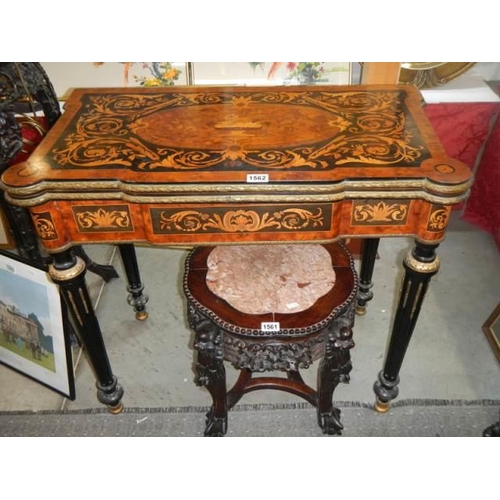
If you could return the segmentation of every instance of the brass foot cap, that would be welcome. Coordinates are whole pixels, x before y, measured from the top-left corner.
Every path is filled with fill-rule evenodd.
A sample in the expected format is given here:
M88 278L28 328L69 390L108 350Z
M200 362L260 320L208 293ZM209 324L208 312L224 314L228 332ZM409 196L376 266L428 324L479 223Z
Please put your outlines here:
M147 319L149 315L147 311L140 311L136 313L136 319L140 321L143 321Z
M362 316L366 314L366 306L362 306L356 305L355 309L355 313L360 316Z
M115 406L108 405L107 408L110 413L114 414L118 414L122 412L124 407L122 401Z
M383 402L377 399L376 398L375 406L375 410L380 413L385 413L388 411L390 406L389 402Z

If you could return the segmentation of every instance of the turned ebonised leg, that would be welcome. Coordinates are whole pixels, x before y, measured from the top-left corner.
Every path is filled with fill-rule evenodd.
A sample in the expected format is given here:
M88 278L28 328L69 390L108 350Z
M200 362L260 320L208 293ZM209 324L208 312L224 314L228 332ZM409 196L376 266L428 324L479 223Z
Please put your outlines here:
M373 293L371 289L373 285L372 279L377 252L379 244L379 238L367 238L363 240L362 251L362 259L359 277L359 288L357 298L356 314L361 315L366 314L366 308L367 302L373 298Z
M146 309L146 304L149 299L148 295L143 293L144 286L141 281L139 269L134 246L133 244L122 244L118 245L128 282L127 290L129 293L127 300L129 304L133 307L137 320L145 320L148 316Z
M378 381L373 385L376 396L376 402L375 407L378 412L386 412L389 408L389 402L398 396L399 372L417 320L431 277L437 273L439 266L439 259L434 251L439 244L425 244L417 242L415 248L407 254L404 260L404 267L406 271L403 281L400 298L395 317L389 345L383 369L379 374Z
M53 281L60 285L61 292L69 311L73 318L75 327L88 356L89 361L96 377L97 395L98 400L107 406L110 412L119 413L123 408L121 400L124 393L123 389L112 372L98 321L94 312L85 281L86 266L83 260L73 254L72 250L68 250L53 255L52 262L49 266L49 272Z
M330 326L327 335L325 346L325 355L320 364L318 373L317 408L318 422L324 433L332 435L337 434L341 434L343 427L340 421L340 410L334 407L332 400L334 390L340 382L348 383L349 379L349 374L352 368L349 350L354 347L354 343L352 339L352 332L354 309L350 306L350 310L344 315L334 321Z
M223 361L222 334L217 326L198 312L190 303L188 310L188 319L191 327L195 332L195 340L194 347L197 351L196 374L196 384L207 388L213 400L212 408L207 414L205 436L218 437L225 435L227 431L227 420L228 410L226 384L226 376Z

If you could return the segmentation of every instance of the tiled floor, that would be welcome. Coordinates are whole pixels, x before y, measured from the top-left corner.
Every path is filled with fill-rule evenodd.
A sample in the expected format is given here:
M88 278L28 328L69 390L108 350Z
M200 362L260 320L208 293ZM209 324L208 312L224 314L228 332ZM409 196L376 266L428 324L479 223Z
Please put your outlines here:
M446 239L438 250L441 260L441 270L433 279L402 369L399 399L417 398L430 399L500 399L500 366L480 327L500 300L500 253L489 235L462 221L455 214ZM143 280L150 298L148 305L149 317L145 322L138 322L126 301L125 280L118 253L112 246L86 247L89 254L97 261L103 263L112 261L121 276L103 287L100 278L88 273L90 290L97 303L97 311L114 372L125 389L124 404L129 407L172 407L209 405L209 392L194 385L192 334L187 326L185 305L180 287L186 250L145 247L136 248ZM365 316L356 318L354 334L356 346L351 353L353 364L350 384L338 386L334 396L336 400L373 403L372 386L382 365L388 335L402 272L400 261L413 242L409 239L381 239L374 277L374 297ZM16 410L79 409L98 407L93 375L85 358L80 356L76 372L76 400L72 402L4 366L0 366L0 411ZM241 403L300 402L294 395L273 391L257 391L244 397ZM315 367L304 372L304 378L314 385ZM234 380L236 373L228 366L228 379Z

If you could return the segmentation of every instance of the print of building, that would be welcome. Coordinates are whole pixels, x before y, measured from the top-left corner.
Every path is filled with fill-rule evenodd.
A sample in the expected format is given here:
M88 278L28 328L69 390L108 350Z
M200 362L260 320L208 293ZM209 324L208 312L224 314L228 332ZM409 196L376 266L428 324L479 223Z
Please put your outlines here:
M41 359L41 347L39 339L39 334L38 325L32 320L21 313L15 306L11 306L6 304L0 300L0 329L3 333L7 341L21 345L23 344L31 350L34 359Z

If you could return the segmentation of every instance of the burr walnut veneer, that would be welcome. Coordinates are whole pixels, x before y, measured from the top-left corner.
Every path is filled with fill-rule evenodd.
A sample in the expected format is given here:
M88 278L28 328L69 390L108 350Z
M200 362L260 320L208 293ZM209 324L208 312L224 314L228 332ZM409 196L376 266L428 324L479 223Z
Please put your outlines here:
M396 396L399 371L429 279L439 269L435 249L443 239L451 207L466 198L471 182L471 171L462 163L447 157L422 109L420 92L413 86L379 85L375 86L241 87L202 87L75 89L67 101L63 114L28 161L9 168L1 178L9 202L29 209L42 244L54 256L51 271L76 319L96 373L99 399L112 407L119 407L122 391L112 373L97 322L89 303L84 284L85 265L70 251L73 244L119 243L137 312L144 313L144 299L132 244L175 245L205 245L298 242L328 243L342 237L365 237L358 303L360 314L371 297L371 275L379 237L415 235L416 245L404 260L406 274L385 363L375 388L380 411Z

